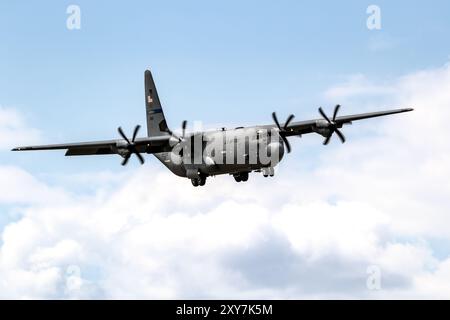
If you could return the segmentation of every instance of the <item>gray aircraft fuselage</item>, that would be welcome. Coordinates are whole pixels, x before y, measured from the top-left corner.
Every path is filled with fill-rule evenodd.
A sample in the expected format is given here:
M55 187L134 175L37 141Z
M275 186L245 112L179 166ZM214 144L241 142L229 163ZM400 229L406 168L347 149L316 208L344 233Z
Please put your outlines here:
M224 174L241 174L246 172L259 171L265 168L274 168L282 159L284 155L284 150L283 141L274 128L272 131L276 136L272 137L265 133L269 132L265 126L254 126L250 127L242 127L228 130L224 128L218 130L195 133L187 136L186 138L190 143L183 148L184 153L182 155L174 154L173 150L154 154L167 168L175 174L181 177L195 178L199 174L207 176L212 176ZM196 153L195 143L190 141L195 140L197 136L202 143ZM196 156L199 161L194 161ZM271 174L269 169L267 175ZM277 153L272 157L273 152Z

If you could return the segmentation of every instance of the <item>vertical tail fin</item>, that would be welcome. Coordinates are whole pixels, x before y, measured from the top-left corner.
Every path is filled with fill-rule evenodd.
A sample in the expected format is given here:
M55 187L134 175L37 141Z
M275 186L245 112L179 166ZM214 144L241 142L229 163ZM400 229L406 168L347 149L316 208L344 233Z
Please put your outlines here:
M168 135L168 128L157 92L155 84L150 70L145 70L145 98L146 108L147 126L148 136Z

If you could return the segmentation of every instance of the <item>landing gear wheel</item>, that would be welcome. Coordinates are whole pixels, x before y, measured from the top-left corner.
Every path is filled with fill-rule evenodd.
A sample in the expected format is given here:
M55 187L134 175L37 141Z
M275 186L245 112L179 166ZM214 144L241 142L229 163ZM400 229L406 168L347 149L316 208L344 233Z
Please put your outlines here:
M248 172L240 172L242 173L235 174L233 175L236 182L245 182L247 181L249 176Z
M265 167L267 168L262 168L262 173L264 177L269 177L267 176L273 177L275 173L274 168L272 167Z
M201 175L203 176L199 176L201 177L191 179L191 182L194 187L203 186L204 186L206 182L206 178L208 177Z
M191 182L194 187L198 187L200 184L200 182L198 178L193 178L195 179L191 179Z

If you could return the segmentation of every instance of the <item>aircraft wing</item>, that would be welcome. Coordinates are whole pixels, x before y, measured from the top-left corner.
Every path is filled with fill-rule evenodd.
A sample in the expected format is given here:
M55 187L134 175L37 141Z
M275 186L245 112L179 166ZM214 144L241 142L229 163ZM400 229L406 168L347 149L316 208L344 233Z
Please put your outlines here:
M123 139L118 139L116 140L110 140L96 141L61 144L40 145L19 147L12 149L12 151L26 151L49 150L67 150L65 156L92 155L117 154L118 146L126 145L126 141ZM135 140L136 149L140 152L147 152L151 153L153 149L167 145L170 138L170 136L157 136L155 137L139 138Z
M395 114L400 113L413 111L415 109L409 108L405 108L403 109L396 109L384 111L358 114L343 116L335 117L334 121L339 129L342 125L350 123L354 121ZM324 123L324 119L308 120L307 121L293 122L288 125L286 132L286 136L300 135L313 132L318 128Z

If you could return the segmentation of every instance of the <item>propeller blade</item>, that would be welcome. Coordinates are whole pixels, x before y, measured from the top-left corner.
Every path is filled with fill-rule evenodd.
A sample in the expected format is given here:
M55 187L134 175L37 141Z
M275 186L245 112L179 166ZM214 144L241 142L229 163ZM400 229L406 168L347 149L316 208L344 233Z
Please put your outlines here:
M332 134L331 132L326 138L323 143L323 145L328 145L329 142L331 138Z
M331 121L330 120L325 113L321 107L320 106L318 110L319 112L326 121L331 124Z
M124 133L121 127L119 127L118 130L119 134L121 135L123 139L127 141L128 144L130 144L130 141L129 140Z
M140 125L137 125L134 130L131 143L130 141L127 137L120 126L118 129L118 131L120 135L128 144L129 145L125 146L126 150L127 150L122 162L122 166L125 166L128 162L130 158L133 153L137 156L141 164L144 164L145 161L141 154L138 151L134 143L136 139L138 133L140 129Z
M272 115L272 117L276 125L281 132L281 128L279 123L275 112L273 112Z
M291 146L287 138L286 137L286 132L290 123L294 118L294 116L293 114L289 115L282 129L281 127L275 112L273 112L272 115L273 120L278 128L279 130L279 134L283 141L285 146L286 146L287 153L290 153L291 151Z
M131 154L128 154L123 160L121 164L123 165L121 166L125 166L128 162L129 158L130 158Z
M187 125L187 121L185 119L182 123L182 137L184 140L185 136L185 133Z
M339 129L335 129L336 134L337 134L340 139L342 143L345 143L346 140L345 137Z
M139 160L141 164L142 165L143 165L145 161L142 155L138 152L135 153Z
M335 120L337 115L340 108L340 106L338 103L335 107L332 120L333 120L334 123Z
M132 138L132 142L134 142L139 131L140 127L140 125L137 125L134 130Z
M291 151L291 147L289 142L287 138L283 135L281 135L282 138L284 143L286 146L287 152L290 153Z
M287 119L283 128L285 131L288 127L288 126L293 119L294 119L294 115L292 113Z

